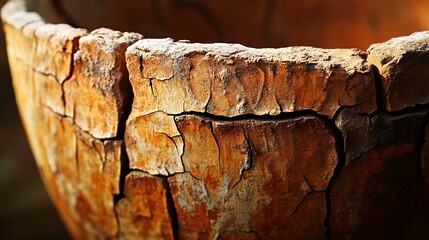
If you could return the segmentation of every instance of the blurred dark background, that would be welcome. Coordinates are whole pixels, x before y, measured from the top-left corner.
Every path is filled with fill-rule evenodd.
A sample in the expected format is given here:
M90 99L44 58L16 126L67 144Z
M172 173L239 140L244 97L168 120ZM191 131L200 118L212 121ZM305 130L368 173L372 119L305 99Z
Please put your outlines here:
M6 52L3 28L0 32L0 112L0 239L69 239L68 234L51 201L43 185L25 135L17 109L15 102ZM0 4L2 7L7 0L0 0Z
M52 22L58 21L67 22L77 27L84 27L91 30L101 27L108 27L116 30L138 32L149 38L171 37L176 40L187 39L193 42L217 42L238 43L251 47L315 46L325 48L359 48L364 51L373 43L382 42L391 38L429 29L429 0L305 0L295 1L273 0L131 0L124 1L118 0L28 0L30 8L42 14L44 18Z

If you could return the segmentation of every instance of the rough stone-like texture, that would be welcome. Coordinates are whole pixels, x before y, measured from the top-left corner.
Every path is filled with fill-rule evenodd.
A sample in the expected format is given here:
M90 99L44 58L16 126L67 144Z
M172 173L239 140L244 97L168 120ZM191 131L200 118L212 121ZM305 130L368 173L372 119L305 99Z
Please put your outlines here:
M419 203L419 198L422 187L427 188L420 180L420 150L427 121L427 113L404 114L399 116L387 114L382 114L371 117L353 115L353 109L342 112L337 120L337 125L344 134L345 144L345 167L338 176L331 190L331 217L330 221L332 239L398 239L409 226L415 216L420 211L416 207Z
M306 47L277 49L250 49L240 45L220 44L200 44L176 43L169 39L158 40L148 39L139 41L126 51L127 64L134 93L133 109L127 123L125 138L131 168L137 168L152 174L168 175L184 171L180 157L183 153L183 144L172 115L190 112L206 113L218 116L231 117L242 115L268 115L272 116L299 111L310 110L331 117L342 107L353 106L362 113L371 113L376 109L375 88L373 72L362 58L362 52L355 50L326 50Z
M368 58L373 66L366 61L366 53L352 49L322 49L307 47L293 47L278 49L254 49L235 44L194 44L163 39L140 40L141 35L101 29L90 32L65 25L46 24L37 14L28 13L20 0L8 3L2 10L2 14L17 103L36 161L50 194L71 234L75 239L130 238L169 239L320 239L324 237L335 239L398 239L404 236L416 240L416 229L429 223L428 179L429 173L428 114L426 76L426 32L372 46Z
M381 75L380 86L385 103L388 111L394 111L403 109L407 107L412 107L419 104L425 104L429 103L429 68L426 66L429 61L429 32L419 32L405 37L395 38L383 43L371 45L368 51L368 61L377 67Z
M212 239L217 237L227 239L237 236L255 233L263 239L279 239L285 236L299 236L305 239L316 239L322 237L325 230L323 223L326 214L325 191L338 161L335 149L335 140L325 122L317 118L310 117L273 121L252 120L230 121L215 121L190 115L176 117L177 124L184 140L184 152L182 159L187 172L174 175L168 179L177 212L179 225L178 234L180 239Z
M8 58L10 63L14 87L15 89L26 88L20 91L27 91L24 93L16 93L17 104L20 110L22 119L29 139L30 144L34 150L35 134L31 132L35 130L34 112L37 107L34 99L36 91L48 92L51 94L39 94L41 103L60 113L64 113L64 105L62 101L62 93L57 91L61 88L59 80L70 74L71 59L74 50L73 43L78 36L86 34L86 31L82 29L75 29L67 25L54 25L46 24L37 14L24 12L25 7L23 3L19 1L13 1L15 2L6 4L2 11L3 26L7 37ZM54 64L53 58L59 62ZM59 74L58 78L55 74ZM58 35L53 36L54 33Z
M26 132L42 177L52 198L72 236L77 239L115 237L118 232L118 227L114 207L114 195L120 195L120 175L125 153L124 145L122 140L102 140L96 139L84 131L70 118L65 116L64 101L62 85L73 73L73 56L78 48L78 41L79 37L86 35L86 30L73 28L67 25L57 25L45 24L37 15L23 12L25 6L18 1L14 1L7 4L2 10L2 17L7 38L8 56L10 64L17 103Z
M62 82L69 77L71 73L73 53L76 51L76 41L82 36L86 34L86 30L73 28L65 24L52 25L54 24L46 24L38 15L30 13L25 13L21 11L24 7L19 1L12 4L8 4L2 9L2 13L5 31L7 32L7 41L8 45L17 46L8 51L9 59L12 55L15 60L19 61L19 65L23 65L36 72L46 76L44 77L38 76L36 83L39 91L53 92L52 96L42 96L44 104L60 114L64 114L64 104L62 101L62 95L58 91L61 87Z
M141 172L134 171L126 176L124 193L125 197L118 202L116 209L121 230L120 237L124 239L174 239L171 211L168 204L171 204L171 199L169 199L169 191L166 179Z
M8 57L10 59L12 54L15 59L22 61L29 61L24 63L30 62L35 58L36 44L36 39L34 39L34 28L37 26L44 25L45 23L41 17L35 13L29 13L25 12L25 3L17 1L13 3L8 3L1 9L3 27L5 31L6 35L6 40L8 51ZM13 51L10 50L12 46L8 43L13 43L14 46ZM31 37L34 41L28 41Z
M77 48L77 42L81 36L86 35L87 31L83 29L76 29L64 24L44 24L37 28L34 33L35 40L37 38L36 52L33 61L39 63L34 66L30 65L34 62L28 62L30 67L35 67L35 70L44 74L54 76L60 85L71 75L73 55Z
M123 33L106 29L98 29L79 39L79 49L74 56L74 72L72 77L64 83L64 88L66 107L66 115L74 119L75 123L81 128L97 138L112 138L122 134L125 121L129 110L129 106L132 99L131 87L128 78L128 73L126 69L124 53L127 47L143 36L133 33Z
M102 238L106 236L113 237L117 234L118 228L114 210L113 194L119 194L119 180L124 150L123 141L102 141L95 139L75 126L69 118L63 118L43 107L39 110L38 126L37 131L41 152L40 158L46 179L55 203L65 217L70 229L78 229L71 232L76 237L92 237ZM56 134L45 134L51 132Z
M229 117L246 114L261 115L273 115L304 110L313 110L331 118L341 106L358 106L362 113L370 113L376 110L375 91L373 73L364 59L364 53L357 50L341 49L327 50L308 47L300 47L276 49L253 49L231 44L194 44L174 42L170 39L145 39L138 42L128 49L126 56L130 73L130 79L135 95L133 106L143 114L158 111L174 114L192 111Z
M127 151L130 161L130 169L140 169L152 174L168 175L185 171L181 161L181 157L183 154L184 143L180 133L178 130L173 116L169 116L162 112L155 112L150 114L133 118L131 117L128 123L127 131L125 136L125 140L127 143Z

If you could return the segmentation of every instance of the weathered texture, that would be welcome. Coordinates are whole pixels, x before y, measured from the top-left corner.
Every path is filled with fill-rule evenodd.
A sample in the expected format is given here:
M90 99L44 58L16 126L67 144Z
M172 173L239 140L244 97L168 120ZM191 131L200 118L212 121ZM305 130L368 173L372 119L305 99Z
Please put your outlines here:
M29 13L25 12L25 3L16 1L12 3L8 3L1 9L3 27L6 33L6 40L8 51L8 58L12 57L17 60L22 61L29 61L23 63L27 65L35 58L36 47L37 41L34 36L35 27L46 24L41 17L35 13ZM29 41L30 37L34 41ZM11 63L10 66L14 66Z
M29 13L24 14L21 10L25 7L18 2L12 4L8 4L2 9L2 13L5 31L8 33L7 38L8 46L17 46L8 51L9 57L19 61L19 65L23 65L35 72L46 76L44 77L38 75L36 83L39 92L53 91L52 96L42 95L42 101L49 107L60 114L64 114L64 104L62 101L62 93L57 92L61 87L62 82L69 77L71 73L73 53L76 51L76 41L82 36L86 34L86 30L73 28L68 25L64 24L53 25L44 23L38 15Z
M105 236L114 237L118 231L113 204L113 194L119 194L119 182L121 166L124 156L123 141L101 141L93 138L76 127L69 118L64 118L37 102L33 115L34 129L27 129L31 136L35 136L32 145L35 149L35 157L48 190L71 233L75 238L80 239L91 236L100 238ZM19 94L25 94L24 90Z
M352 108L342 112L337 120L337 125L344 135L345 143L345 167L338 176L331 190L331 215L330 224L332 228L331 239L398 239L407 228L418 211L416 207L419 202L420 190L422 186L419 179L420 173L420 151L427 117L427 113L404 114L399 116L384 114L377 115L372 118L354 115Z
M40 98L40 104L44 106L61 115L64 115L65 110L65 106L63 96L63 92L61 84L59 84L53 76L37 72L34 72L34 93L50 93L48 94L38 94Z
M143 36L133 33L123 33L106 29L98 29L79 39L79 49L74 56L74 70L73 75L69 80L64 83L64 90L66 106L66 115L74 119L75 123L81 128L97 138L111 138L121 135L128 112L130 110L129 106L132 100L132 94L125 63L124 54L127 47Z
M33 61L38 63L36 66L32 66L32 62L27 63L31 67L35 67L35 70L44 74L53 76L61 84L71 75L73 55L77 49L77 44L76 44L80 37L86 35L87 31L83 29L77 29L65 24L44 24L37 28L37 29L34 33L36 41L37 39L36 52Z
M23 3L19 1L15 1L5 5L2 11L2 18L7 40L8 56L11 67L14 87L17 90L16 97L17 101L30 143L36 152L35 134L31 132L35 130L34 112L37 107L35 100L35 93L39 92L40 102L58 113L64 113L64 104L62 100L60 81L70 74L70 70L72 55L75 47L72 46L76 38L80 35L86 34L86 30L80 29L75 29L67 25L54 25L46 24L37 14L24 12L25 7ZM19 93L18 91L25 91L25 93ZM43 94L48 91L50 94ZM54 63L54 59L59 62ZM53 36L54 33L58 35Z
M368 59L369 63L374 64L379 70L381 77L381 94L386 105L387 110L392 111L400 110L408 107L412 107L419 104L425 104L429 103L429 68L426 66L429 61L429 32L419 32L405 37L395 38L383 43L371 45L368 51Z
M256 233L260 238L279 239L285 236L299 236L305 239L316 239L322 237L325 230L323 223L326 213L325 190L337 164L337 157L335 149L335 140L328 126L318 118L310 117L273 121L252 120L232 121L219 121L188 115L175 117L185 143L184 153L182 159L187 172L174 175L168 179L177 211L179 225L178 234L181 239L195 239L230 238L228 236Z
M165 176L179 172L183 172L184 170L181 160L183 153L184 144L181 135L178 130L173 116L169 116L162 112L156 112L135 118L129 117L127 131L125 135L125 140L127 143L127 151L130 161L130 169L140 169L152 174L160 174Z
M343 133L344 139L345 155L346 165L359 158L363 154L375 147L382 147L394 144L411 143L416 144L420 144L423 138L424 130L425 112L423 111L408 114L404 113L399 115L384 113L372 116L366 116L358 114L355 109L344 109L339 115L335 122L339 130Z
M161 111L171 114L193 111L229 117L246 114L261 115L275 115L303 110L312 110L331 118L341 106L358 106L362 113L370 113L376 110L374 75L363 57L364 53L357 50L343 49L327 50L308 47L299 47L276 49L252 49L236 44L194 44L174 42L170 39L145 39L138 42L128 49L126 56L130 73L130 79L135 95L133 107L145 115L154 111Z
M134 171L126 176L124 193L125 197L118 202L116 209L121 230L120 238L127 239L174 239L172 220L169 207L168 188L166 179L141 172Z
M31 39L35 42L34 51L34 55L29 54L30 58L24 52L24 56L17 56L21 63L25 65L34 72L34 93L40 95L40 103L61 115L65 115L65 106L62 85L64 81L71 76L73 55L77 49L77 42L80 37L87 34L85 29L76 29L64 24L55 25L51 24L34 24L28 26L26 33L26 39Z
M38 124L38 132L42 165L46 176L49 176L47 182L58 208L65 213L66 222L73 228L80 229L76 232L72 232L75 237L91 236L99 238L106 236L112 237L116 235L118 230L114 209L113 194L119 194L119 178L124 149L122 141L103 141L97 140L75 127L70 119L61 117L42 107ZM47 132L53 132L56 134L43 134Z
M167 175L184 171L180 157L183 152L182 140L173 120L173 115L189 112L207 113L218 116L231 117L243 115L274 115L309 110L331 117L342 107L353 106L362 113L370 113L376 110L375 85L372 71L362 57L363 53L357 50L327 50L305 47L277 49L251 49L240 45L220 44L194 44L174 42L170 39L143 39L132 46L126 51L127 64L134 93L133 111L127 122L125 137L131 168L137 168L149 173Z
M39 169L50 194L72 236L77 239L115 237L118 231L114 208L114 194L120 194L120 174L125 152L122 140L104 141L96 139L80 129L70 118L64 116L64 101L62 87L62 83L72 75L73 65L73 55L78 48L77 41L80 37L86 34L86 30L73 28L67 25L56 25L46 24L36 15L23 12L24 5L17 1L8 3L2 10L2 16L7 37L8 54L18 107Z
M7 3L2 13L17 102L27 134L43 179L72 236L77 239L124 238L173 239L276 239L367 238L393 239L410 234L410 228L429 222L428 188L429 164L427 88L425 82L426 32L371 47L369 57L373 67L365 59L366 53L351 49L322 49L307 47L293 47L278 49L253 49L234 44L194 44L163 39L139 40L142 35L99 29L90 33L64 25L47 24L36 14L27 13L21 1ZM376 98L380 107L385 102L390 113L377 108ZM413 90L410 79L416 83Z

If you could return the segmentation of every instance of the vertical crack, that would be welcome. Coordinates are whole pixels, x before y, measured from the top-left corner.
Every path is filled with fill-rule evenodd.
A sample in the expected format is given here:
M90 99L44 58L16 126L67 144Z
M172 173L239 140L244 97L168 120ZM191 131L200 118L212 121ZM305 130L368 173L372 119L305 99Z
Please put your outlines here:
M183 157L186 147L186 143L184 138L182 132L180 132L180 130L179 125L178 125L176 116L173 117L174 123L176 126L176 128L179 133L179 135L182 139L183 144L183 148L181 154L179 152L179 155L181 163L183 170L183 172L186 172L186 169L183 161ZM176 144L176 149L178 150L177 146Z
M327 119L326 122L329 124L331 132L333 133L335 140L335 144L338 160L337 166L335 167L334 172L330 180L329 180L327 189L325 191L326 210L326 214L324 222L324 225L326 229L324 236L326 240L330 240L331 238L330 233L331 235L331 214L332 210L331 193L333 186L335 182L339 176L345 165L345 155L344 138L342 132L337 128L332 120Z
M75 66L74 61L74 57L76 53L79 49L80 48L79 43L81 36L79 36L72 39L72 49L70 65L70 71L67 76L64 80L60 80L61 88L62 93L61 98L63 104L64 110L63 114L66 116L67 116L66 105L66 101L65 90L64 86L67 81L72 78L74 71ZM73 124L74 122L75 110L73 106Z
M256 153L255 147L248 137L245 130L243 126L241 126L241 128L243 132L244 137L246 141L247 147L247 154L246 159L243 166L240 169L240 178L232 187L233 190L241 181L243 177L245 172L253 167L254 161L254 156Z
M310 188L311 192L315 192L314 188L313 187L308 180L305 175L303 171L302 172L302 176L304 180L308 186Z
M123 141L121 148L121 155L120 159L121 163L120 165L119 184L119 193L117 194L113 194L113 209L112 209L114 212L117 225L117 231L116 236L119 240L121 237L121 226L119 218L118 212L116 209L116 207L120 200L125 198L125 180L127 175L131 173L129 157L128 156L125 145L125 141Z
M125 139L126 123L130 116L132 111L132 104L134 100L134 92L133 87L131 83L125 53L127 51L122 51L120 58L120 70L119 70L122 74L121 78L119 82L119 91L122 92L118 95L123 97L123 101L119 103L119 116L116 135L115 140L122 140L120 161L119 188L119 194L113 194L113 210L115 213L116 220L118 228L117 236L120 238L121 232L121 225L119 219L118 212L116 211L116 207L120 200L125 198L125 184L126 176L131 173L130 162L127 150ZM140 68L142 68L142 60L140 57Z
M218 141L214 132L213 123L213 121L209 121L210 129L212 135L216 143L216 144L218 151L218 164L220 170L221 167L221 158L220 156L221 152L220 147Z
M374 77L376 94L377 107L377 111L385 111L386 109L386 99L387 95L386 94L386 90L383 85L383 80L378 68L373 65L372 68Z
M212 100L212 80L210 80L209 97L204 107L204 113L208 113L211 109L209 109L211 98Z
M178 218L177 210L175 206L175 205L171 191L167 178L168 177L162 177L166 180L164 182L166 191L167 207L171 220L171 222L173 234L174 239L179 239L178 234L179 225Z
M126 46L125 49L121 47L117 52L120 53L120 57L118 60L119 72L121 73L119 81L117 82L116 94L114 94L120 98L116 100L116 104L118 109L118 123L116 133L116 137L123 137L125 130L126 121L131 113L132 109L132 105L134 98L134 94L132 85L130 79L126 61L126 56L125 54L126 50Z
M123 151L122 149L123 154L121 154L121 164L119 182L119 194L113 194L114 196L114 205L116 205L119 201L121 199L125 197L124 193L125 181L126 176L131 172L129 160L128 156L125 149L125 143L123 143L122 146Z
M121 159L120 157L121 163L119 181L119 193L117 194L113 194L113 210L114 212L117 225L117 231L116 236L119 240L122 232L121 227L119 215L118 211L116 209L117 204L118 204L121 199L125 198L124 190L125 186L125 179L127 175L131 172L129 165L129 159L127 154L125 150L125 142L123 142L121 148L123 149L120 151L124 153L122 154L121 155Z
M153 89L153 83L152 82L153 78L149 78L147 79L149 82L149 86L152 94L156 99L156 96Z

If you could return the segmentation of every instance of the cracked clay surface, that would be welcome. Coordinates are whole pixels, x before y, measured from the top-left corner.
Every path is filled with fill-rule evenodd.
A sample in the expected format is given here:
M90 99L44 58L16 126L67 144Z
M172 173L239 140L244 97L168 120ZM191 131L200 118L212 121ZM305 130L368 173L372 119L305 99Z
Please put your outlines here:
M375 236L380 239L397 239L406 233L418 214L429 209L421 199L429 199L427 180L429 175L428 120L429 107L428 72L424 70L429 50L420 46L429 42L428 33L420 33L371 46L367 53L356 49L323 49L308 47L292 47L276 49L255 49L236 44L202 44L174 41L170 39L145 39L138 33L124 33L103 28L90 32L63 24L48 24L36 14L27 12L22 1L11 1L1 10L17 102L29 141L46 186L72 236L77 239L111 238L118 239L283 239L287 236L291 239L367 239Z

